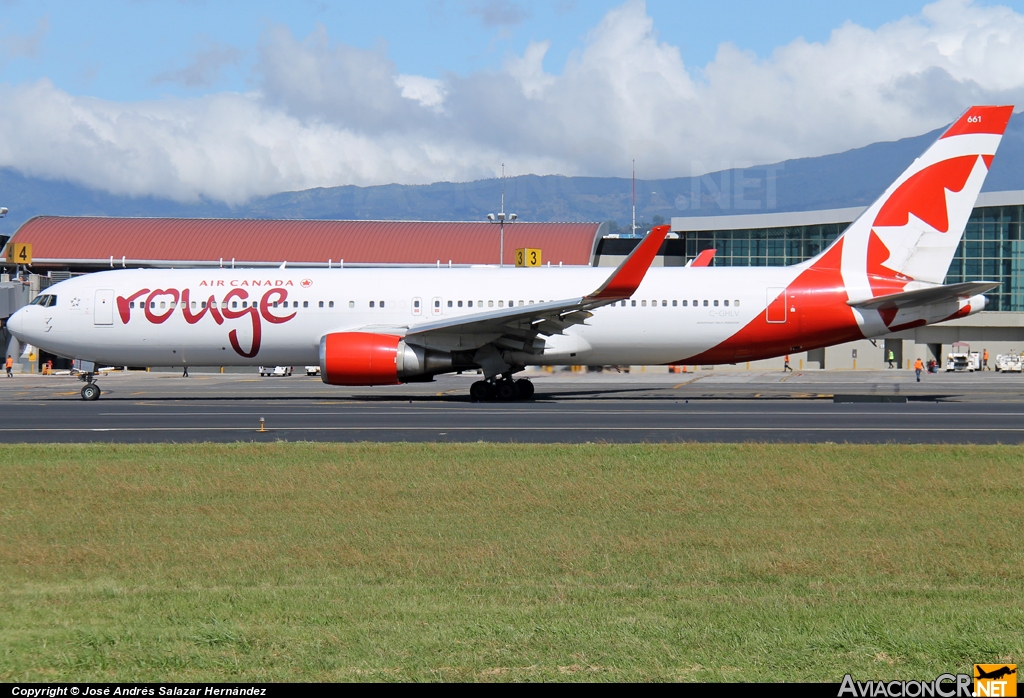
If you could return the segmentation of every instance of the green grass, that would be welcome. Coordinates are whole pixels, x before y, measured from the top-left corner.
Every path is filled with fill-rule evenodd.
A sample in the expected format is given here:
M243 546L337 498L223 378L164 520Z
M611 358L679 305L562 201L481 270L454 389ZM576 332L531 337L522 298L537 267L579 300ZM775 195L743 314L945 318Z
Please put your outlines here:
M447 445L202 444L0 446L0 680L221 680L838 680L849 671L857 678L930 678L983 661L1024 662L1023 447L783 445Z

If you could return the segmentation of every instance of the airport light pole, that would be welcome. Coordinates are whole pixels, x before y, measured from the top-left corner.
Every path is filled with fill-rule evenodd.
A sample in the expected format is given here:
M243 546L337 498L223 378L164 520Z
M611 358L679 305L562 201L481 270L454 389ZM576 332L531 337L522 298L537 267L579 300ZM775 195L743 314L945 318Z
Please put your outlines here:
M489 222L499 224L499 267L503 266L504 238L504 226L505 222L512 223L518 219L515 213L506 213L504 209L504 165L502 162L501 193L501 209L498 214L488 213L487 218Z

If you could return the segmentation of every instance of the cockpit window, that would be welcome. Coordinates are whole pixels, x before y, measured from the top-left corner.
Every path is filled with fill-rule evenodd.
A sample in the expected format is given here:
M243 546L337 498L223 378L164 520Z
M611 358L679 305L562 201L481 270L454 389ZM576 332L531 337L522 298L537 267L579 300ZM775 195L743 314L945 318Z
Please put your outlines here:
M50 294L43 294L36 297L31 303L31 305L39 305L45 307L51 307L56 305L57 301L57 296Z

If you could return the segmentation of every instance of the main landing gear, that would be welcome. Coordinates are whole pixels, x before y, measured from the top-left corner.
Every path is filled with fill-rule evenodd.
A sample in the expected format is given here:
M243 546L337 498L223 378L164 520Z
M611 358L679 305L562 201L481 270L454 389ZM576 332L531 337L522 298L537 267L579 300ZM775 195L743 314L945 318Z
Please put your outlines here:
M87 373L80 376L80 380L85 381L86 385L82 388L81 393L83 400L90 401L98 400L101 394L101 391L98 385L94 383L95 374L91 373Z
M534 393L534 387L531 381L525 378L516 380L509 375L505 375L487 380L474 382L471 386L470 393L473 400L481 402L494 400L505 401L523 400L530 399Z

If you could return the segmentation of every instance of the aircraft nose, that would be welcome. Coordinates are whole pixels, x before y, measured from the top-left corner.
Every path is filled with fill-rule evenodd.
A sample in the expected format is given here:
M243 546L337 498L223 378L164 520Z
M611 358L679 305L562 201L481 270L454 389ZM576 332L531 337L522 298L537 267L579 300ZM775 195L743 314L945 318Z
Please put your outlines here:
M24 324L24 318L26 309L24 308L18 310L7 319L7 327L9 331L20 339Z

